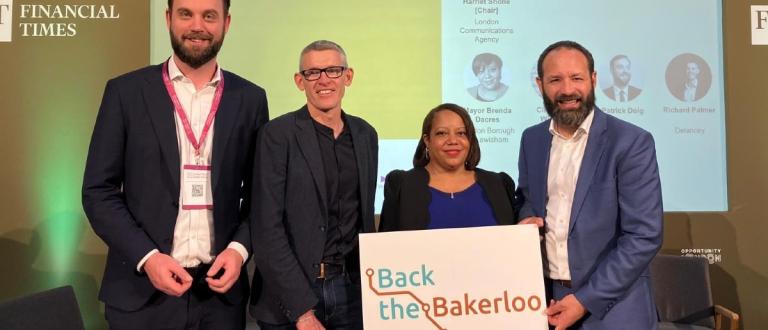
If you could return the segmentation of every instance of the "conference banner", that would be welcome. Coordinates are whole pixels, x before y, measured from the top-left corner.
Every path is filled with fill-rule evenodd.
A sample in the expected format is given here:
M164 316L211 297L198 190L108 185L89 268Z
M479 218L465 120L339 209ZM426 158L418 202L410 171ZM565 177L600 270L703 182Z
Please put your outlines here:
M547 329L547 320L543 312L546 308L538 228L531 225L512 225L487 227L360 234L361 281L364 325L365 329L533 329Z

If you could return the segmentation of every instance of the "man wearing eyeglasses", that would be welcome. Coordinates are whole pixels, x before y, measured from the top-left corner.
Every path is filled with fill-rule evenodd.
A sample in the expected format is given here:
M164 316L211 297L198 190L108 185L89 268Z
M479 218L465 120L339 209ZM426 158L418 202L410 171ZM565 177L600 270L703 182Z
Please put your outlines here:
M259 134L255 159L253 209L251 213L252 234L257 269L253 283L252 315L258 319L261 329L362 329L362 316L359 269L358 232L374 232L374 198L376 183L378 144L375 129L362 119L345 113L340 106L347 86L351 85L355 72L348 66L344 50L335 42L321 40L310 43L301 53L299 71L293 76L298 89L305 93L307 102L301 109L276 118L267 124Z

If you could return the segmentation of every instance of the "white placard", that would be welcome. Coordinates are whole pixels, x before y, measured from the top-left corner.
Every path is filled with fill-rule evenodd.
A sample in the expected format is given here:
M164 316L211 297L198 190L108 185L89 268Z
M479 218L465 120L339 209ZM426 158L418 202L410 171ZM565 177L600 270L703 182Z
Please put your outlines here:
M471 228L360 234L361 278L364 324L364 329L436 329L547 329L547 320L543 312L546 308L538 228L532 225L514 225Z

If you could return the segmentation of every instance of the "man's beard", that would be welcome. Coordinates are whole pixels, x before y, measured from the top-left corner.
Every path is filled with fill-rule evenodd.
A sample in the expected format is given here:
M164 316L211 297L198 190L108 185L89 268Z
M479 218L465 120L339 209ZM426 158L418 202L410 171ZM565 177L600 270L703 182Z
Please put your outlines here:
M545 108L548 114L557 125L567 128L578 128L590 113L594 107L595 103L595 93L593 88L586 98L580 97L578 93L576 93L569 95L560 95L553 101L548 98L545 92L542 97L544 102ZM571 100L573 99L580 99L580 107L573 110L563 110L559 107L558 107L556 102Z
M194 69L196 69L207 63L211 60L216 57L223 43L224 35L218 40L213 39L212 35L205 33L189 33L177 38L171 31L170 33L171 44L175 54L180 60ZM209 40L212 42L209 46L199 50L194 50L183 45L183 39L196 39Z
M628 85L631 78L631 76L626 74L621 74L617 75L614 75L613 80L614 78L614 83L615 85L620 87L624 87Z

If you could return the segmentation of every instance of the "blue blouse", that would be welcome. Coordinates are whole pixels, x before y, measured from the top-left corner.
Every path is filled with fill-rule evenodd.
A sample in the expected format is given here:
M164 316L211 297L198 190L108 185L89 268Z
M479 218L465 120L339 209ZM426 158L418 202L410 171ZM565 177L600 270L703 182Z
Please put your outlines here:
M454 193L445 193L429 186L431 194L431 201L428 208L430 215L430 222L426 229L455 228L489 226L497 224L491 205L481 186L476 182L463 191Z

